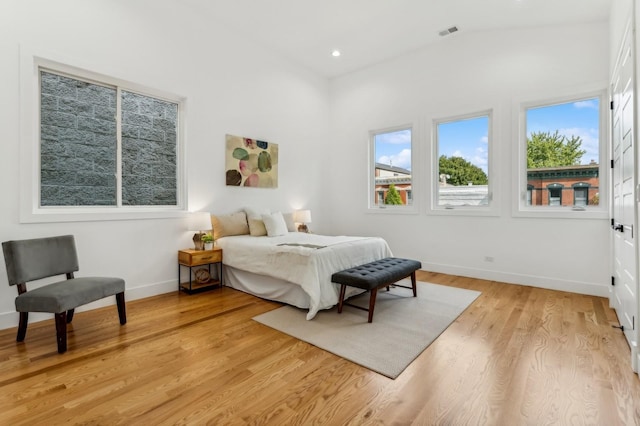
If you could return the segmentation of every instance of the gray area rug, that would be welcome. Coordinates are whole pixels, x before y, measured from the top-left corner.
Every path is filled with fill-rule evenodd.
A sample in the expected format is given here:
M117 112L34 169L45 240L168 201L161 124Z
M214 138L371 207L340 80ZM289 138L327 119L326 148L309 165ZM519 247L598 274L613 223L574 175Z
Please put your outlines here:
M394 379L426 348L481 294L480 292L422 282L418 282L417 287L418 297L413 298L411 289L394 287L388 292L383 289L379 289L372 323L367 323L367 312L345 305L342 314L337 314L337 307L319 312L313 320L307 322L305 318L307 311L290 306L285 306L252 318L256 321L316 346L386 376ZM348 302L364 307L368 307L369 293L365 293L352 298ZM406 280L400 284L410 285L410 281Z

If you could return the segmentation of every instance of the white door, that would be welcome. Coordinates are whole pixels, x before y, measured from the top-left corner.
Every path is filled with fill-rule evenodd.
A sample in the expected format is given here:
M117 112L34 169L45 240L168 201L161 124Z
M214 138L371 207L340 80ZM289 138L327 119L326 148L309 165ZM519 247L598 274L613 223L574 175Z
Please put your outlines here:
M631 25L628 25L613 77L612 86L613 109L612 114L612 152L614 164L612 180L613 188L612 230L613 234L613 268L614 280L612 288L611 302L616 311L619 322L632 351L632 366L637 372L637 338L636 328L638 305L638 297L636 235L638 231L636 226L635 165L636 155L634 125L634 60Z

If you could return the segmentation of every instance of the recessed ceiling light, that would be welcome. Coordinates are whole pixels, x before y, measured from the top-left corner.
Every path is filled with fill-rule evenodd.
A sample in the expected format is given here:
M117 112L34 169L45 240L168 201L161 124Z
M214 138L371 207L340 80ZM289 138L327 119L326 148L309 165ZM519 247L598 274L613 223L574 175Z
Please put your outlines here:
M341 54L342 53L338 50L336 49L332 51L331 54L334 57L339 57Z

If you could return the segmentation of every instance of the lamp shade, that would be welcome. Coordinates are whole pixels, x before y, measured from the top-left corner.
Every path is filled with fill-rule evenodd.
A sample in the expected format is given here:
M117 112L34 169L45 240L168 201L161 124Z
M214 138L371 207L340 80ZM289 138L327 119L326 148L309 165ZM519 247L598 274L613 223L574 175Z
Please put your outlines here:
M189 231L207 231L212 229L211 219L211 215L207 212L196 212L191 215L189 223Z
M307 223L311 223L311 215L310 210L299 210L295 212L294 217L294 222L302 223L306 224Z

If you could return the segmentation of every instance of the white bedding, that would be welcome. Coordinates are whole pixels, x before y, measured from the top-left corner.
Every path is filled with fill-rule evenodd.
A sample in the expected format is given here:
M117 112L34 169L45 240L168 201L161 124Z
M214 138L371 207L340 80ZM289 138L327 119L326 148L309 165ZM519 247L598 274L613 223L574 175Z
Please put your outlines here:
M257 237L246 235L219 238L215 243L223 249L223 263L234 268L280 279L299 285L309 297L309 311L306 319L312 319L320 309L326 309L338 304L338 286L331 282L331 275L338 271L379 259L392 256L391 252L385 240L375 237L365 237L329 236L292 232L280 237Z

